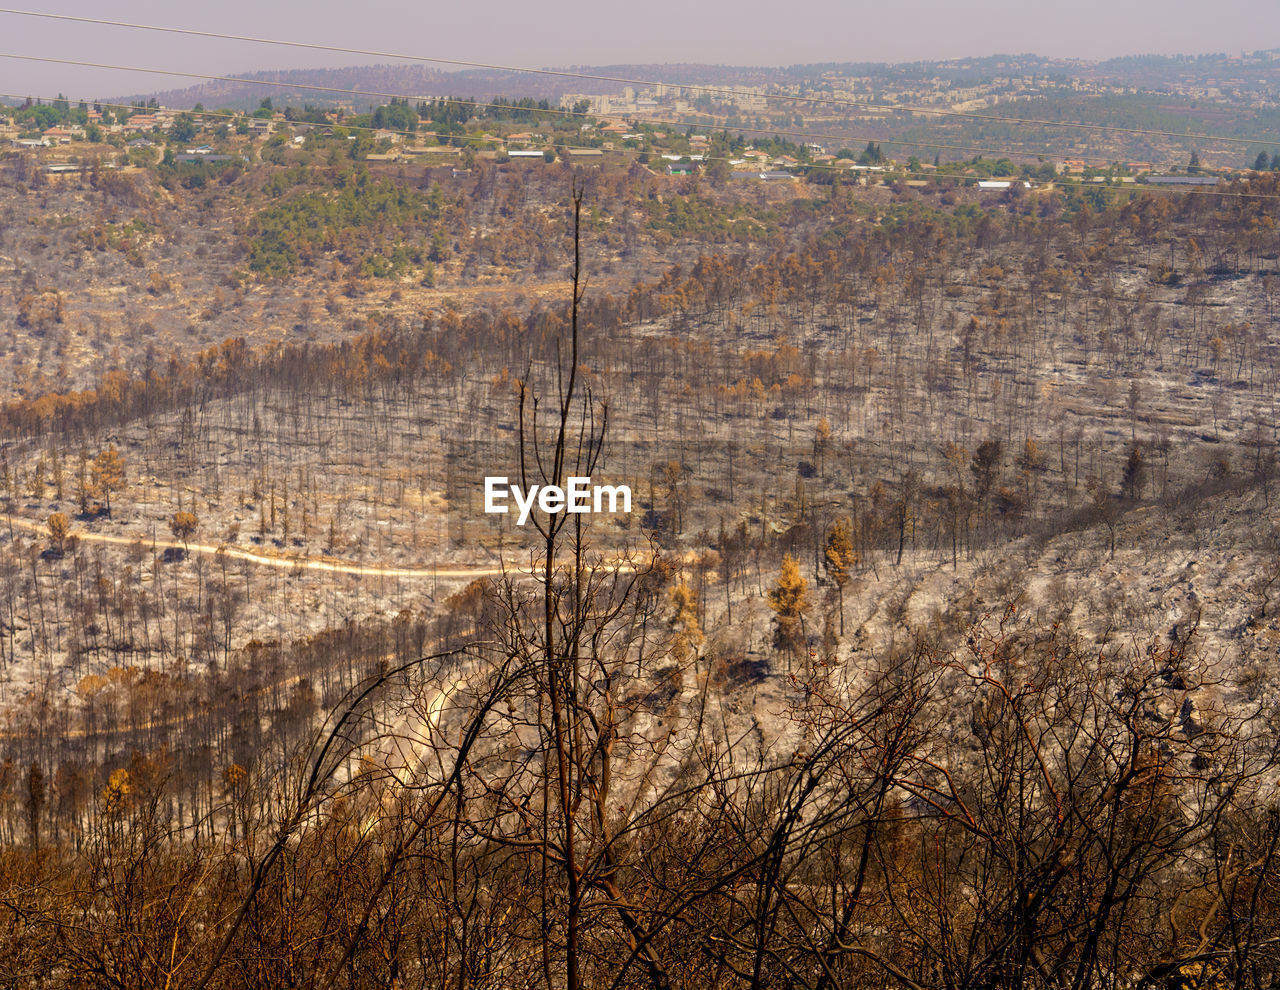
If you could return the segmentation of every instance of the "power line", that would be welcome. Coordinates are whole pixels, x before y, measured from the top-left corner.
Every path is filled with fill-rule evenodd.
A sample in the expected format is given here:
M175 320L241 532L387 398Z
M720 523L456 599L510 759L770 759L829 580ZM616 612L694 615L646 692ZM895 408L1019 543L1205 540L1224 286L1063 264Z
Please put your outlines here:
M300 83L252 79L137 66L126 66L51 57L0 53L0 57L26 61L90 67L247 84L257 86L272 86L314 92L390 100L422 100L413 95L326 87ZM897 139L872 139L875 143L901 147L964 152L968 154L1029 157L1032 153L995 149L989 149ZM852 133L837 135L744 126L735 126L734 131L798 139L804 141L821 140L831 142L860 141L865 138ZM451 105L510 110L527 110L531 112L583 119L593 118L598 115L559 108L520 108L501 103L438 97L438 101ZM650 118L645 118L646 123L672 127L702 126L679 121ZM1112 160L1099 156L1083 155L1078 160L1107 163Z
M183 35L425 63L450 65L652 87L665 86L710 95L739 96L735 90L694 84L683 84L553 69L535 68L373 50L173 27L107 19L6 8L0 8L0 13ZM870 103L832 98L792 96L781 94L760 94L762 98L802 105L824 105L882 112L904 113L995 122L1076 129L1092 131L1249 145L1280 146L1280 142L1197 133L1187 133L1152 129L1009 116L932 108ZM229 82L223 77L207 77ZM240 82L259 82L250 80L236 79Z

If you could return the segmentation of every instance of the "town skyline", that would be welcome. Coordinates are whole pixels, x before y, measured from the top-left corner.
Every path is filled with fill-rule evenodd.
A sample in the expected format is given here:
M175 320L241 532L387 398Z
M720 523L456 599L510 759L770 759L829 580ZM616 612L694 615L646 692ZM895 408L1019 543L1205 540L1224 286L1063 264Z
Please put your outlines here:
M913 31L905 33L874 4L812 4L805 19L779 23L776 10L707 4L693 10L668 4L647 5L643 19L620 4L597 5L588 19L567 4L527 5L500 0L481 21L460 10L407 11L379 0L365 6L361 18L344 22L339 8L319 5L301 22L296 11L281 5L251 5L235 0L211 10L190 9L180 16L151 0L132 0L105 8L77 1L39 12L0 9L6 42L0 62L0 93L8 97L104 99L189 85L192 77L175 74L232 75L261 71L348 66L369 61L353 51L382 52L443 60L438 67L448 70L479 63L535 68L620 64L721 64L769 66L856 62L896 63L1030 53L1045 57L1099 60L1126 55L1231 53L1280 46L1280 13L1240 0L1217 5L1215 19L1192 18L1190 6L1153 3L1130 4L1119 10L1096 1L1028 14L1022 5L1000 0L979 12L929 0L916 13ZM84 18L332 47L325 51L60 19Z

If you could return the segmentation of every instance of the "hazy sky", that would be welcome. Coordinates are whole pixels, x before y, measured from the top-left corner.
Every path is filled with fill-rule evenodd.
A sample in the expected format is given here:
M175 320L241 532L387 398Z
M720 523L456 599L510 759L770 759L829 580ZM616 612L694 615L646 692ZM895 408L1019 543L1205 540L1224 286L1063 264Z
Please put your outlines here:
M32 10L466 60L540 67L638 62L651 63L695 62L765 65L836 61L896 61L1008 53L1094 58L1143 53L1196 53L1280 47L1280 6L1273 0L1217 0L1210 4L1180 0L1079 0L1073 3L1000 0L965 5L951 0L918 0L897 10L883 0L812 0L806 3L748 0L597 0L590 2L496 0L410 3L399 0L313 0L309 3L238 0L182 5L156 0L121 0L115 3L57 0ZM368 63L369 58L64 22L0 13L0 53L228 75L258 69ZM103 97L185 86L196 80L0 58L0 93L49 98L61 90L74 99Z

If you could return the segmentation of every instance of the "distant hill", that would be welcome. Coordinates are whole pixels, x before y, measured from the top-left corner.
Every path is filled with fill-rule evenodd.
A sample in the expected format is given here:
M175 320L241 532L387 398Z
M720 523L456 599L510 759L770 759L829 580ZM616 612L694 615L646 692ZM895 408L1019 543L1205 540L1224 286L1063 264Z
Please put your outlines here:
M385 64L323 69L273 70L244 74L245 82L210 81L188 88L122 96L120 102L154 99L166 106L188 109L198 103L210 108L255 109L265 97L280 105L344 106L359 110L385 102L374 94L422 96L528 97L556 99L567 93L619 94L628 81L694 85L789 86L817 80L828 74L866 77L890 87L923 80L940 80L953 87L969 86L999 77L1026 76L1093 82L1159 91L1175 86L1216 86L1228 83L1235 91L1273 91L1280 86L1280 51L1267 51L1238 56L1219 54L1188 56L1132 56L1097 62L1078 59L1053 59L1030 54L1006 55L901 63L830 63L776 67L725 66L693 63L572 66L563 70L619 80L587 79L566 75L486 69L450 71L423 64Z
M246 82L212 81L185 88L118 97L114 103L153 99L168 107L191 108L200 103L209 108L255 109L265 97L277 105L339 105L361 109L387 102L376 97L348 95L352 92L411 96L473 96L483 98L503 96L557 99L563 94L582 92L603 93L620 92L627 83L527 72L480 69L444 71L424 65L393 64L322 69L276 70L242 74ZM821 74L817 67L779 68L673 64L669 65L616 65L592 67L575 66L565 70L625 80L653 80L695 85L764 85L798 81Z

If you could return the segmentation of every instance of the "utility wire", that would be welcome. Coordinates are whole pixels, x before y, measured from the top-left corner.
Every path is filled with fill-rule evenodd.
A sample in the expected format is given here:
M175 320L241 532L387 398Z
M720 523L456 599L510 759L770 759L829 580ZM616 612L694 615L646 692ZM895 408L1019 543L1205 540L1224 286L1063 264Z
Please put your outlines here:
M695 84L665 83L658 81L552 69L522 67L491 63L407 54L172 27L115 20L0 7L0 14L6 14L251 43L434 64L444 64L511 72L553 76L651 87L664 86L710 95L741 96L736 90ZM855 109L1087 130L1104 132L1250 145L1280 146L1280 142L1197 133L1018 117L922 107L865 103L859 101L820 97L789 96L784 94L758 94L766 99L800 105L825 105ZM258 80L237 79L233 81L262 83ZM211 75L211 79L229 80Z

